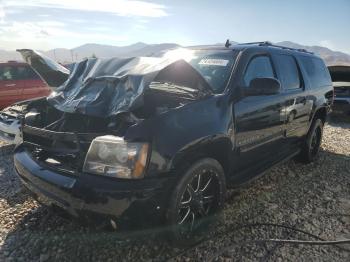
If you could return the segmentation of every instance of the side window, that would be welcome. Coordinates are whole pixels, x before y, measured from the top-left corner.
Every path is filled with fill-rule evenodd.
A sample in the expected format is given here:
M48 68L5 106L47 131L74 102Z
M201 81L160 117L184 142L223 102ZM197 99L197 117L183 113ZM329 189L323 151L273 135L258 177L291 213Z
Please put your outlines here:
M17 80L17 68L12 66L2 66L4 67L0 67L0 80Z
M294 57L289 55L277 55L277 63L280 74L279 78L284 89L288 90L301 88L301 81L299 71Z
M19 66L18 69L18 75L19 79L24 80L29 80L38 79L39 77L31 67L27 66Z
M270 77L274 77L274 74L271 62L269 57L267 56L257 56L250 61L244 75L244 82L246 86L249 86L251 80L255 78Z
M323 86L332 85L331 77L330 76L329 72L324 63L321 59L312 57L301 56L301 60L304 66L306 72L311 84L311 88L315 88Z

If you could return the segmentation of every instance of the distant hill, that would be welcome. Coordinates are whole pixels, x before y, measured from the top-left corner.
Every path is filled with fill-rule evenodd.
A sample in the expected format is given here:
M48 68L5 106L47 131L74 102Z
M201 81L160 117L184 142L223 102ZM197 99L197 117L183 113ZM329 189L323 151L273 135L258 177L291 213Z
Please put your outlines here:
M319 46L307 46L301 45L293 42L287 41L276 43L279 45L300 49L305 49L314 53L318 55L324 59L327 65L350 65L350 55L342 52L336 51L334 51L328 48Z
M61 63L69 63L73 61L79 61L87 57L95 56L100 58L113 57L147 56L152 56L161 54L170 49L180 47L180 45L173 43L149 44L139 42L134 44L126 46L120 46L104 45L92 43L85 44L81 46L72 49L58 48L43 52L47 56ZM288 41L276 43L276 44L299 49L305 49L319 55L326 61L327 65L334 65L338 64L345 65L350 65L350 55L342 52L336 51L320 46L307 46ZM0 50L0 61L17 60L21 60L20 55L14 51L10 51Z

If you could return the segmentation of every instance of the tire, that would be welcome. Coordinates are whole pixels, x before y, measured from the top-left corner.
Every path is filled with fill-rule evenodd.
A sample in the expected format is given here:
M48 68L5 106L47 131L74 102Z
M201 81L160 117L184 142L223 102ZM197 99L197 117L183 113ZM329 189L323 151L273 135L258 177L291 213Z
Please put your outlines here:
M217 160L209 158L205 158L193 164L181 178L174 190L172 194L167 215L167 222L170 227L170 236L173 243L183 246L187 246L198 240L201 236L200 235L212 225L223 207L226 193L226 186L225 175L222 167Z
M302 147L302 150L299 156L299 160L304 163L309 163L313 161L314 161L318 154L322 140L323 130L323 123L321 119L316 119L312 124L312 125L308 133L304 143Z

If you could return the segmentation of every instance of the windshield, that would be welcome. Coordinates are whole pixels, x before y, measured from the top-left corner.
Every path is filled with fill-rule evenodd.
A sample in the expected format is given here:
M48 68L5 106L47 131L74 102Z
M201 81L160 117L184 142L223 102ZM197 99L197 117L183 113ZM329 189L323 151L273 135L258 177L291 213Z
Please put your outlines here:
M214 93L222 93L224 90L229 79L233 65L237 57L237 51L229 52L210 52L206 51L199 51L195 52L195 57L188 61L206 80L212 88Z

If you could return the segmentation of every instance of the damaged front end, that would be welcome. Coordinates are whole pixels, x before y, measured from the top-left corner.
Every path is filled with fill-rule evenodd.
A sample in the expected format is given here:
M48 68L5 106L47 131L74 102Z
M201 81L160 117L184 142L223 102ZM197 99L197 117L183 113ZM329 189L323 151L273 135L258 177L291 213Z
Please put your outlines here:
M48 72L49 66L45 67L40 63L40 69L45 68L46 75L59 79L64 80L48 98L34 104L27 110L22 123L23 143L15 151L15 167L25 185L48 204L62 207L75 216L81 211L90 211L114 217L128 216L132 213L163 213L166 199L174 178L168 176L158 177L149 176L145 179L139 179L147 176L145 172L150 159L159 158L158 153L152 154L152 123L170 112L179 110L196 101L204 100L215 93L207 80L189 63L182 59L141 57L137 58L88 59L74 65L69 75L65 80L61 78L62 72L55 70ZM25 49L25 60L40 73L39 69L31 62L37 60L45 63L34 53L35 57L28 56L29 51ZM140 128L144 131L137 134L132 132ZM211 110L204 107L199 107L195 110ZM215 108L216 101L209 104ZM110 178L117 182L112 184ZM212 114L220 114L216 110Z
M67 172L71 174L82 172L85 159L91 143L96 137L111 135L117 137L123 137L129 127L147 119L185 105L208 96L212 93L208 84L202 76L189 64L183 60L174 61L170 59L150 58L131 58L123 59L113 58L104 60L94 59L88 59L76 64L71 73L56 89L47 99L31 107L24 116L23 127L23 146L28 149L35 159L55 169ZM62 81L63 73L55 67L50 71L50 64L44 67L47 58L41 59L37 53L29 50L21 50L22 54L28 63L39 73L45 71L45 75Z
M19 102L12 105L4 109L0 113L0 139L8 143L17 145L23 142L23 138L22 140L21 124L26 114L30 109L30 105L33 105L46 98L36 98L38 99L33 99Z

